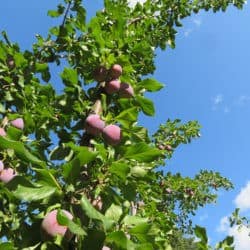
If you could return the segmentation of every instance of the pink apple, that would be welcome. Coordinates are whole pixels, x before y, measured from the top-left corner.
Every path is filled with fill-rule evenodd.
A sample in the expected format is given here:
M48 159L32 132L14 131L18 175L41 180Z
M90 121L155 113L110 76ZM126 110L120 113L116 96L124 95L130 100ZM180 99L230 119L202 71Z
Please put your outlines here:
M130 98L134 96L134 91L132 86L126 83L121 83L119 91L119 94L121 98Z
M112 79L116 79L120 77L122 73L122 69L121 65L117 64L114 64L110 69L110 76Z
M98 197L92 201L92 205L98 210L100 211L102 209L103 203L100 196Z
M10 122L12 126L13 126L19 129L23 129L24 127L24 122L22 118L18 118Z
M5 131L3 128L0 128L0 136L6 136L6 132Z
M41 226L44 232L48 235L53 237L57 235L65 236L63 235L65 235L68 228L65 226L59 224L56 218L57 216L57 210L53 210L46 214L46 215L43 220ZM62 211L66 217L67 216L71 221L73 218L72 214L65 210L62 210Z
M120 127L119 127L116 125L109 125L104 128L102 133L104 138L107 143L114 146L120 143L121 139L121 131Z
M106 93L111 94L118 92L120 88L120 84L121 84L119 80L117 79L113 79L115 80L112 80L108 82L106 82L105 87L105 89Z
M6 169L2 169L2 171L0 173L0 181L5 182L3 183L7 183L13 179L16 175L15 170L11 168L4 168Z
M103 246L102 250L111 250L109 247L105 246Z
M87 118L85 122L85 126L86 132L92 135L96 136L100 134L105 126L105 122L101 120L99 115L95 114L90 114Z

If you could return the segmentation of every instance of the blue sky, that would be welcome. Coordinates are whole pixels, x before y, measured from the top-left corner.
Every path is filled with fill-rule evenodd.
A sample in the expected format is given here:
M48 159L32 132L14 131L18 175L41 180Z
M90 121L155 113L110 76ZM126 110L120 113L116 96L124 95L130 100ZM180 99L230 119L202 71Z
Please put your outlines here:
M169 170L192 176L202 169L209 169L217 171L231 180L235 186L235 190L228 192L221 192L217 204L201 209L195 219L197 223L208 228L209 237L212 244L222 238L228 232L236 236L237 250L245 250L250 249L250 244L245 228L241 234L233 229L229 229L224 218L232 212L236 206L243 208L244 214L250 214L250 183L250 172L248 171L250 160L249 146L250 136L250 51L249 47L250 41L249 17L250 6L246 4L244 10L240 11L230 7L226 13L213 13L202 12L187 19L183 22L184 26L178 30L175 50L157 51L156 65L157 69L154 75L156 79L166 84L166 88L158 93L149 95L156 103L156 116L152 118L141 116L141 123L148 127L151 131L155 131L158 124L163 123L169 118L173 119L179 118L185 122L191 120L198 120L202 126L202 137L191 144L182 146L177 149L173 157L167 166ZM52 9L60 2L55 0L33 1L8 0L1 4L0 30L6 30L12 41L18 41L23 49L30 49L36 33L45 35L47 31L56 21L46 16L47 10ZM94 14L96 9L101 7L102 0L86 1L90 15Z

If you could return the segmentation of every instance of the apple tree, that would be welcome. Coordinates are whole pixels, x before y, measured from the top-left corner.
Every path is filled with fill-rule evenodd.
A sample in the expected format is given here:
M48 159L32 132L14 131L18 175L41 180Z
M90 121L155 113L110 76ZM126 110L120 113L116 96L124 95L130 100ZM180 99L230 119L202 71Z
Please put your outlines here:
M103 9L99 11L87 22L84 1L78 0L64 0L53 10L48 10L48 16L58 19L58 25L50 28L46 37L37 35L32 50L22 50L3 30L0 42L0 112L1 116L0 137L0 234L1 240L0 249L131 249L178 249L177 243L183 241L185 234L195 235L201 240L195 243L187 239L197 249L208 249L205 229L191 224L190 215L194 215L198 208L214 202L217 198L216 189L232 189L232 183L218 173L205 170L199 172L193 178L171 173L165 166L179 145L190 143L192 139L199 137L200 126L197 121L191 121L184 124L179 120L167 120L150 136L147 128L139 124L138 115L142 112L148 116L153 116L155 112L153 101L144 96L148 92L156 92L162 89L165 85L147 76L153 74L155 69L155 49L175 48L176 27L181 26L182 19L203 10L224 11L232 4L241 10L244 0L162 0L146 1L131 8L126 0L105 0ZM229 247L233 240L228 236L220 245Z

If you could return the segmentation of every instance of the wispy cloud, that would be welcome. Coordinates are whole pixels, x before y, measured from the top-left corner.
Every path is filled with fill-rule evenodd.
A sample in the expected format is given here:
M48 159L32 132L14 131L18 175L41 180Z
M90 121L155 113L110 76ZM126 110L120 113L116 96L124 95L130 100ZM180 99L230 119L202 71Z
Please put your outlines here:
M207 219L208 219L208 214L207 213L202 215L198 218L200 219L198 220L203 221Z
M236 102L238 105L242 105L241 106L246 104L250 102L250 96L244 95L240 95L237 100Z
M192 29L188 29L184 31L184 36L187 37L189 36L192 31Z
M193 23L198 27L200 27L202 23L202 20L199 18L195 18L194 20L193 18Z
M222 103L224 98L223 99L223 95L221 94L217 94L216 96L212 98L213 102L214 105L218 105Z

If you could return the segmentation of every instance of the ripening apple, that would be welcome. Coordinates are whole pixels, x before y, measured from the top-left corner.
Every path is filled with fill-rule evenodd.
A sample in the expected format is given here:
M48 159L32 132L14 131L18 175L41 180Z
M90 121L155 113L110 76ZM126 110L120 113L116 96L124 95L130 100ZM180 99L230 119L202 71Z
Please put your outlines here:
M3 168L1 172L0 170L0 181L3 181L1 182L7 183L13 179L16 175L16 173L14 169L10 168L5 168L4 170Z
M112 80L108 82L105 83L105 89L106 93L111 94L118 92L120 88L120 84L121 84L119 80L117 79L113 79L115 80Z
M97 82L101 82L105 81L108 75L108 71L104 66L100 66L96 68L93 73L93 77Z
M70 233L66 234L68 228L66 227L68 226L60 225L58 222L56 216L57 218L57 210L53 210L46 214L41 224L42 232L46 234L46 236L51 236L53 237L57 235L66 236L69 241L71 239L73 235ZM62 210L62 211L66 217L67 217L71 220L73 219L73 215L69 212L65 210Z
M98 210L101 211L103 204L101 197L98 197L91 202L94 207Z
M133 87L129 84L125 83L121 83L119 91L119 94L121 98L130 98L134 96L134 92Z
M6 136L6 132L5 131L3 128L0 128L0 136Z
M101 120L100 116L97 114L90 114L87 118L85 122L85 128L87 133L95 136L99 135L102 131L105 126L105 122Z
M102 132L104 139L107 143L113 146L114 146L120 143L122 135L121 137L121 130L119 126L115 125L109 125L105 127Z
M120 77L122 73L122 69L121 65L117 64L114 64L110 69L110 76L112 79L116 79Z
M105 246L103 246L102 250L111 250L109 247Z
M0 161L0 172L4 169L4 165L2 161Z
M24 127L24 122L22 118L18 118L10 122L12 126L16 127L17 128L22 130Z

